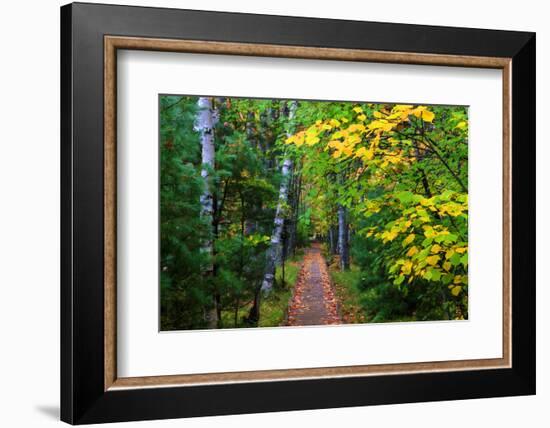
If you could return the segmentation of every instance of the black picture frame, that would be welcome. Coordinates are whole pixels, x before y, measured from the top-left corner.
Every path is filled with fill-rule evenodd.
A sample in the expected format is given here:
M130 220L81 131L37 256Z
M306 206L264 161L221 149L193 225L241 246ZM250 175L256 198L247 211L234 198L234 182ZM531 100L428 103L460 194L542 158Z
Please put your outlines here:
M78 424L356 406L535 394L535 37L535 33L260 15L76 3L61 7L61 420L73 424ZM503 57L512 59L512 232L512 367L507 369L457 371L373 376L136 389L104 391L104 180L104 97L104 35L356 49L429 54Z

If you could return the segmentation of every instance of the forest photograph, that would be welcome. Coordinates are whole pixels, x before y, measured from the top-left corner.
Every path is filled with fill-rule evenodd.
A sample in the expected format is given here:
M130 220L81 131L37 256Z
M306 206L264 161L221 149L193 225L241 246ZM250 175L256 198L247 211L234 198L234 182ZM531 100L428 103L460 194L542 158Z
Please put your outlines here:
M268 327L283 327L423 321L455 321L468 320L468 106L366 102L244 98L221 96L163 95L159 95L160 215L160 331Z

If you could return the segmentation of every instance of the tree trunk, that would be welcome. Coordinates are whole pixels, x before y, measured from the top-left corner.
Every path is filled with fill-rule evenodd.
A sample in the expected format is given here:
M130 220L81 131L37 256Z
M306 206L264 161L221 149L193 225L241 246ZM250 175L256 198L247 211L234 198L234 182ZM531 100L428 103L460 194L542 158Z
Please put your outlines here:
M349 247L347 227L346 216L346 211L345 207L339 204L338 207L338 246L340 257L340 271L348 270L350 266L349 257Z
M286 253L287 257L295 255L295 250L297 246L297 230L299 215L300 204L301 188L301 173L296 173L297 169L297 165L294 166L294 174L292 182L291 198L290 208L291 206L291 211L289 214L287 229L287 238Z
M336 226L330 226L328 232L329 244L330 250L330 254L333 255L338 254L338 227Z
M275 270L277 263L281 258L281 240L284 223L284 208L287 202L289 180L292 168L292 161L289 157L285 157L283 161L281 173L282 177L280 186L277 206L274 221L274 226L271 238L271 243L267 252L266 263L266 267L264 273L264 278L261 287L261 291L265 294L269 294L272 289L275 275ZM297 105L296 101L290 101L289 106L288 119L292 121ZM292 135L292 132L288 131L287 136Z
M295 177L293 176L290 181L288 200L288 205L290 209L284 226L284 232L285 240L283 253L288 256L292 254L292 249L294 245L295 235L294 215L296 208L296 185L297 185Z
M209 230L202 246L202 251L210 258L205 270L205 276L212 278L214 274L213 254L214 250L214 244L213 240L214 232L213 227L214 213L212 187L210 176L210 172L215 168L215 158L214 129L218 119L218 114L212 104L211 98L205 97L199 97L198 102L198 109L195 126L195 129L200 133L202 166L201 175L205 183L204 191L200 198L201 208L201 217L204 218L206 223L211 226ZM217 300L214 292L212 295L211 303L206 309L205 320L209 328L216 328L218 325L218 319Z
M266 263L263 282L262 281L261 289L264 294L268 294L271 290L273 286L276 265L281 259L281 252L282 235L284 223L284 206L286 206L288 186L288 180L291 170L292 162L289 158L285 158L282 167L282 176L277 207L275 215L273 232L272 233L270 246L267 252Z

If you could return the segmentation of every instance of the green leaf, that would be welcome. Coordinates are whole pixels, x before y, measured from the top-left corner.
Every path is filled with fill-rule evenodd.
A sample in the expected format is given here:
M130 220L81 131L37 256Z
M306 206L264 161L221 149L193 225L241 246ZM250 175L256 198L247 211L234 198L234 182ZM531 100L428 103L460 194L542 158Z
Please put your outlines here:
M454 267L458 266L461 262L461 255L458 253L454 253L450 258L449 260Z
M404 281L405 277L403 275L399 275L399 277L394 280L394 284L396 285L400 285Z
M406 205L410 203L413 199L414 195L412 192L408 191L403 191L398 193L394 196L403 204Z
M446 285L450 284L453 280L455 275L448 273L442 276L443 283Z
M440 270L438 269L432 268L430 269L431 273L431 277L433 281L439 281L441 278L442 274Z

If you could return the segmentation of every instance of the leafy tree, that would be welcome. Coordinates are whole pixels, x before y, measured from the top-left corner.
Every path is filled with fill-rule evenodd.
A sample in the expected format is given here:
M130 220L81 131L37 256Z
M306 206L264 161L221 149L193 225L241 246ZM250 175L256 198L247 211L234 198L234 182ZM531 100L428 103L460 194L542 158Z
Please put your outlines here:
M359 271L354 289L358 290L366 321L465 319L468 313L468 124L466 107L252 99L181 96L161 96L160 101L161 326L162 330L256 326L260 321L260 305L280 301L276 295L288 292L275 281L277 269L284 269L286 260L314 240L326 240L329 259L336 258L342 271ZM261 289L276 296L260 302Z

